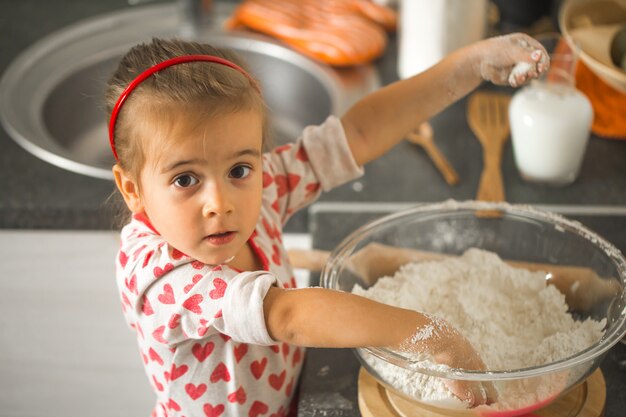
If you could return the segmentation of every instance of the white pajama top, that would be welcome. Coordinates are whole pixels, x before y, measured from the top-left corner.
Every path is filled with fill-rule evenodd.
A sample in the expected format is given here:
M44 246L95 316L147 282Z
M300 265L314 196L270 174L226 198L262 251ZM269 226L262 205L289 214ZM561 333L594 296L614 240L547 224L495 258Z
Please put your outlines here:
M189 258L163 240L144 216L135 216L121 231L121 246L118 254L116 274L125 320L135 332L147 376L157 398L153 416L215 417L222 416L274 417L288 415L303 360L303 348L272 340L267 332L263 312L263 300L271 285L292 289L296 284L281 237L283 225L293 213L314 201L321 193L362 175L362 169L353 161L340 120L332 115L322 125L307 127L297 142L279 147L263 155L263 201L260 217L249 243L264 266L263 270L242 272L225 265L211 266Z

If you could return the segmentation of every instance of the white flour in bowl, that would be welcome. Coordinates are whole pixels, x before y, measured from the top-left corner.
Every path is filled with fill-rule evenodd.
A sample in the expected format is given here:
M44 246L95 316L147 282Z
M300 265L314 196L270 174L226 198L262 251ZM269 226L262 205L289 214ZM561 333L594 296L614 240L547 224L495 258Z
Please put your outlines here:
M598 321L593 320L577 321L568 313L564 295L554 286L546 284L545 273L510 267L494 253L472 248L461 256L438 261L406 264L392 277L382 277L368 290L356 285L352 292L384 303L441 317L457 328L473 345L490 371L517 369L537 366L566 358L588 347L601 338L606 320ZM467 407L452 395L440 379L394 366L370 355L366 355L366 360L389 384L413 398L442 406ZM568 380L579 377L584 370L578 369L576 373L565 371L530 380L502 382L496 385L499 395L498 402L491 407L499 409L520 408L549 398L560 393ZM415 337L428 338L428 328L418 330Z

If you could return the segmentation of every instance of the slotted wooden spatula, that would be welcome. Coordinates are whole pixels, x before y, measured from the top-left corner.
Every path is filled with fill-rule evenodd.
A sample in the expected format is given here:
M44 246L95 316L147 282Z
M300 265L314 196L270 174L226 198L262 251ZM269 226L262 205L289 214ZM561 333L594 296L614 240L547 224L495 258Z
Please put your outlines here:
M502 151L509 135L508 108L511 97L506 94L490 92L476 92L468 99L467 115L469 126L483 147L483 167L476 199L483 201L505 201L505 195L501 171L501 161Z

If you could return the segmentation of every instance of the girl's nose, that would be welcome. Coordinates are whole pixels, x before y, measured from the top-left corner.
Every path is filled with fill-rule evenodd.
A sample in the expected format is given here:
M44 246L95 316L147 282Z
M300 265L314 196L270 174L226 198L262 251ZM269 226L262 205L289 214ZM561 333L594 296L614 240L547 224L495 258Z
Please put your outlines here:
M205 202L203 208L203 217L212 217L218 215L225 215L231 213L234 208L232 201L229 197L226 186L214 184L209 186L205 195Z

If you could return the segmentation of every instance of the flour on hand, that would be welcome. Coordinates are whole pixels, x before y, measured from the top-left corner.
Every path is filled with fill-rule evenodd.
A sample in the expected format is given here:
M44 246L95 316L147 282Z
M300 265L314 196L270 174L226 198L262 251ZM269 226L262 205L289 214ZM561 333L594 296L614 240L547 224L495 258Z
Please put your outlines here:
M546 284L545 273L510 267L493 253L477 249L470 249L460 257L438 261L406 264L392 277L382 277L368 290L356 285L352 292L380 302L418 311L444 319L461 332L473 345L490 371L502 371L538 366L566 358L588 347L601 338L607 321L576 320L569 314L564 295L554 286ZM443 407L467 408L467 404L453 396L441 379L404 369L367 354L366 361L393 387L416 399ZM531 379L504 381L495 384L498 392L498 402L489 406L480 406L498 410L516 409L537 403L560 393L570 380L578 380L584 370L576 372L569 370ZM433 359L416 353L414 360L421 361L420 366L435 369L446 370L445 366L429 362ZM413 338L417 342L429 338L437 329L426 326L417 330Z

